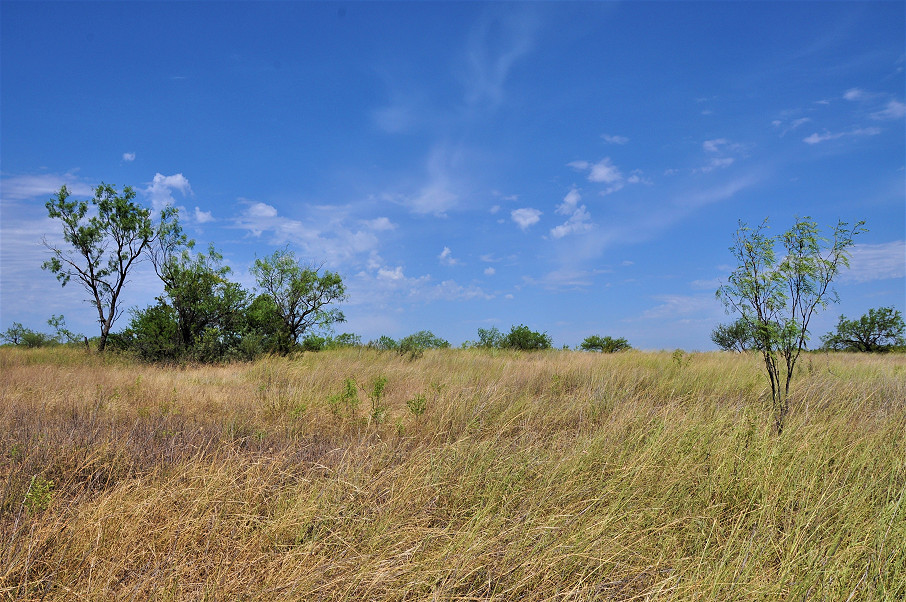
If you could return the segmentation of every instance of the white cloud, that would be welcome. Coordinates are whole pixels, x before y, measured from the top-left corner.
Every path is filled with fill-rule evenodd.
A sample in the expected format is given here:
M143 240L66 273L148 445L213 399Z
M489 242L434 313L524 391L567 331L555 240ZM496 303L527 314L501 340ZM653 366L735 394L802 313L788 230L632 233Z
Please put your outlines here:
M901 240L878 244L857 244L853 246L851 256L849 269L841 273L841 280L845 282L866 282L876 280L902 278L906 275L906 241Z
M197 223L202 224L210 222L214 220L211 211L206 212L201 210L197 205L194 209L194 218Z
M568 220L564 223L551 229L550 233L553 238L558 239L572 233L576 233L586 231L592 228L590 221L591 217L588 212L585 205L578 205L581 199L581 195L576 188L572 188L565 196L562 203L557 206L555 210L557 214L569 216Z
M807 137L803 138L803 142L812 145L831 140L847 137L872 136L877 135L881 133L881 129L876 127L871 127L867 128L857 128L847 132L830 133L826 129L823 134L814 133Z
M618 168L612 164L610 158L604 158L596 164L592 166L588 177L589 181L596 182L614 183L621 181L623 176Z
M708 173L717 169L724 168L732 165L735 161L734 157L724 157L718 158L711 159L709 163L705 166L698 169L697 171L704 173Z
M470 34L466 50L466 67L461 74L461 80L466 90L465 99L469 105L486 105L493 108L503 102L505 96L504 87L510 71L517 61L530 52L538 22L529 11L487 12Z
M127 152L122 154L122 160L126 162L131 162L135 160L136 156L137 155L133 152Z
M61 175L51 174L15 176L2 178L2 192L4 201L29 199L39 197L47 197L47 201L53 195L59 192L62 186L66 185L71 195L93 197L94 191L91 186L78 180L73 173Z
M539 222L542 212L533 208L521 208L511 211L511 218L521 229L525 230L529 227Z
M253 217L268 218L275 217L278 213L276 208L263 202L256 202L250 206L246 212L246 216Z
M305 221L279 215L276 208L266 203L243 201L247 206L233 221L234 227L245 230L252 236L259 237L266 234L271 244L279 245L288 244L297 245L305 256L332 266L351 265L378 265L377 252L380 242L377 234L380 230L371 229L368 222L355 221L352 225L346 221L347 207L308 207L314 214L307 217Z
M366 220L362 222L368 229L375 231L386 231L393 230L397 227L386 217L379 217L372 220Z
M844 99L850 101L856 101L862 99L866 97L866 93L864 90L857 88L851 88L844 93L843 96Z
M703 314L713 313L720 308L720 304L713 295L701 296L667 295L661 295L653 298L661 302L660 304L643 312L641 316L644 319L655 319L684 317L695 314Z
M803 125L812 121L811 118L805 117L795 119L785 125L783 121L777 120L772 121L772 125L776 128L781 129L780 136L783 137L788 133L797 129Z
M397 266L392 270L385 268L378 269L377 274L378 279L387 281L396 282L404 280L403 268L401 266Z
M583 204L575 210L566 222L552 229L550 233L553 238L558 239L570 234L582 232L590 230L593 226L590 222L591 217Z
M616 135L602 134L602 139L606 142L610 144L616 144L620 145L625 144L629 142L629 138L624 136Z
M420 192L409 200L409 204L412 211L417 214L432 214L439 217L445 217L447 211L455 206L459 196L452 190L450 173L459 161L459 153L452 151L443 145L437 145L429 154L426 165L427 175L427 182L423 187Z
M713 153L720 152L721 148L727 145L728 141L723 138L718 138L720 139L707 140L703 142L703 149L707 152Z
M575 188L572 188L565 196L562 203L556 207L556 213L563 215L569 215L575 211L581 198L579 191Z
M459 261L452 257L452 252L450 248L445 246L442 251L438 256L439 261L442 265L451 266L458 265Z
M496 272L495 268L488 266L483 272L486 276L491 276L495 275Z
M884 109L871 114L871 118L878 120L887 120L900 119L906 116L906 104L903 103L896 100L890 100Z
M145 189L145 193L150 199L152 207L155 211L159 211L164 208L175 204L175 200L173 196L173 191L178 191L184 196L193 194L188 180L181 173L168 176L156 173L152 181Z
M623 184L623 175L619 169L614 165L609 157L605 157L597 163L593 164L587 161L581 160L571 162L566 165L578 171L589 171L587 178L590 182L611 184L602 194L608 194L622 188Z

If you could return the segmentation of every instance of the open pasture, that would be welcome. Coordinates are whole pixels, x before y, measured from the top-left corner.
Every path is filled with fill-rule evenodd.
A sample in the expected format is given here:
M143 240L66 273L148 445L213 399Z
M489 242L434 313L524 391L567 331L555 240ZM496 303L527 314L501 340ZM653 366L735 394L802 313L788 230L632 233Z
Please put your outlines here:
M60 348L0 351L0 600L903 600L906 589L906 355L812 354L802 357L791 395L791 413L782 437L773 432L763 369L756 355L627 352L609 355L565 351L534 353L440 350L412 360L394 353L351 349L221 366L161 367Z

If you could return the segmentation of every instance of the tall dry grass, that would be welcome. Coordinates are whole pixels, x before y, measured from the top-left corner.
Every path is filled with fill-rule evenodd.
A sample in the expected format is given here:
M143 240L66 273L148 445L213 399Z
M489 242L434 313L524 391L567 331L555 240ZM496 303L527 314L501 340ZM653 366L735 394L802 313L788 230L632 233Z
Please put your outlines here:
M28 600L904 600L906 589L906 356L809 355L794 383L791 417L782 437L773 434L758 358L726 354L630 353L606 356L571 352L529 354L450 350L427 353L417 361L367 350L348 350L219 367L157 367L66 350L0 351L0 599ZM387 413L381 423L370 419L370 403L363 389L358 409L327 401L352 377L366 389L380 376L387 377ZM428 401L424 416L413 416L405 403L420 394Z

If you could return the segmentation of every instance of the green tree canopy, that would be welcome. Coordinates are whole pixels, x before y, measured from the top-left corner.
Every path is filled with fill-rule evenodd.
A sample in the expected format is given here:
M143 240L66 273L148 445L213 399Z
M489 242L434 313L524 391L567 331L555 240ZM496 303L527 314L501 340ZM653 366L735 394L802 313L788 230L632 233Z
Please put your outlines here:
M90 295L88 301L97 310L100 328L99 351L104 351L111 328L122 313L120 298L129 273L157 236L151 217L151 211L135 203L135 191L127 185L120 194L115 187L103 183L95 189L95 197L89 201L71 201L69 191L65 185L46 205L49 218L60 221L64 245L43 238L44 245L52 252L52 257L41 266L53 273L64 287L74 277Z
M728 324L720 324L711 332L711 340L719 347L723 350L728 351L744 352L757 347L755 340L755 334L751 324L743 318L739 318Z
M292 342L297 344L301 337L313 328L326 328L335 323L346 321L343 314L338 308L328 308L332 304L346 300L346 290L341 278L337 273L325 271L320 275L318 269L303 266L297 261L293 252L284 249L276 251L268 257L256 259L251 270L263 292L271 298Z
M868 313L856 320L848 320L845 316L841 315L835 331L822 337L824 348L843 351L870 352L880 352L887 351L895 347L906 345L904 335L906 328L901 312L891 307L884 307L875 309L870 309Z
M851 226L840 221L833 231L830 240L821 237L816 223L808 217L796 221L790 230L777 236L767 236L767 220L754 229L741 222L730 249L738 265L728 278L728 282L717 290L716 294L729 311L737 312L753 332L755 344L762 354L771 387L775 427L781 434L789 408L788 396L795 365L809 337L809 323L815 313L838 298L830 286L842 268L848 266L849 249L853 244L854 236L864 231L863 221ZM781 253L777 254L776 245L781 246Z
M592 335L585 338L580 345L581 349L587 351L598 351L606 353L613 353L625 350L631 349L631 346L626 338L613 338L609 336L602 337L597 335Z

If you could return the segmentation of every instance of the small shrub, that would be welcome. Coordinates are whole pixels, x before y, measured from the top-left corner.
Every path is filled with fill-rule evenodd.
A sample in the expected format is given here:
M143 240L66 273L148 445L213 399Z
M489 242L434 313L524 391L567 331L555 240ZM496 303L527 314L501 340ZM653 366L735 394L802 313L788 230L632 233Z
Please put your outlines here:
M40 475L36 475L32 479L24 499L24 505L32 512L43 511L47 509L52 498L52 491L54 487L54 483Z
M371 401L372 410L371 415L372 420L378 423L382 422L386 414L387 410L386 406L383 401L385 388L387 383L387 377L380 376L373 381L371 392L368 394Z
M406 404L409 410L414 416L419 417L425 413L427 406L427 400L425 394L417 394L413 398L406 401Z

